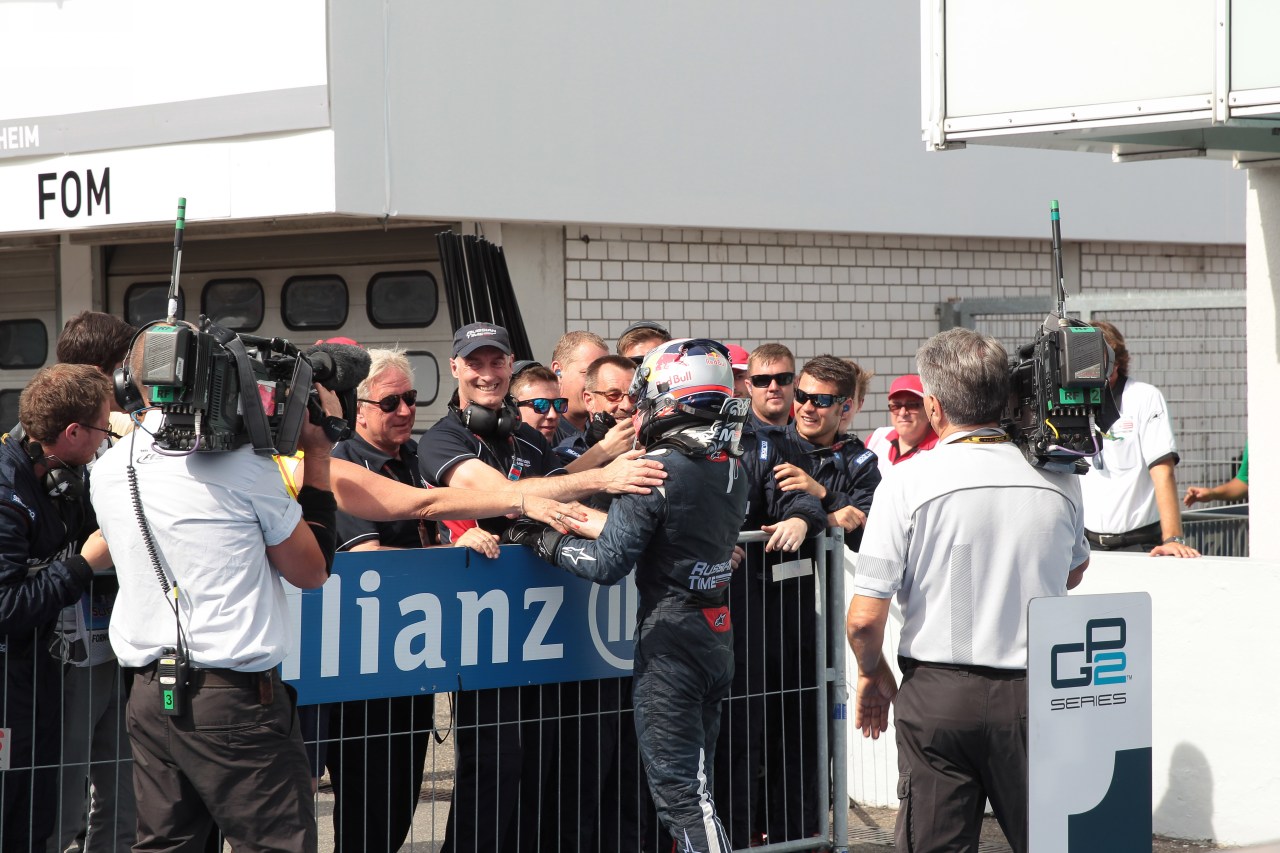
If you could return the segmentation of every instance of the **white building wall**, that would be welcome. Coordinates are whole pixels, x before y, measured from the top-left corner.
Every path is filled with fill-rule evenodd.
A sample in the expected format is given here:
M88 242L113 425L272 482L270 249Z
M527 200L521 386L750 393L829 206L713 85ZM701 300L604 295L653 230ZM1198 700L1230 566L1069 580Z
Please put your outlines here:
M565 229L566 327L593 330L612 342L629 323L642 318L664 322L675 336L706 335L750 348L767 341L781 341L793 349L799 361L824 353L853 358L876 373L863 413L854 420L860 434L880 425L888 384L894 376L913 371L917 346L940 329L935 306L956 298L1051 296L1051 260L1048 240L729 230L632 228L581 225ZM1070 247L1079 259L1080 281L1067 283L1069 293L1185 289L1244 289L1244 249L1239 245L1108 242L1083 242ZM1151 373L1169 370L1174 345L1160 339L1145 349L1136 345L1134 376L1173 381L1174 377ZM1181 395L1179 418L1236 417L1243 437L1243 389L1238 409L1224 412L1212 395ZM1199 361L1183 359L1173 364L1199 388L1205 378L1196 371L1222 366L1219 354L1188 335L1184 346L1202 351ZM1009 347L1026 341L993 330ZM1133 339L1149 333L1136 325L1126 334ZM1243 328L1239 329L1238 358L1243 358ZM1236 437L1227 436L1223 447L1236 445Z

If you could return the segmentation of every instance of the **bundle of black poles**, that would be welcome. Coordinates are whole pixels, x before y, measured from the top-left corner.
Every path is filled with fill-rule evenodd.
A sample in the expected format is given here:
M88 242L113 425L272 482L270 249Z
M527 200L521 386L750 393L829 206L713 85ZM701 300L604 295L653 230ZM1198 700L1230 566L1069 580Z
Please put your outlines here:
M502 326L508 331L516 359L532 359L533 355L502 248L481 237L456 234L448 230L437 235L451 325L454 331L464 325L475 322L489 322Z

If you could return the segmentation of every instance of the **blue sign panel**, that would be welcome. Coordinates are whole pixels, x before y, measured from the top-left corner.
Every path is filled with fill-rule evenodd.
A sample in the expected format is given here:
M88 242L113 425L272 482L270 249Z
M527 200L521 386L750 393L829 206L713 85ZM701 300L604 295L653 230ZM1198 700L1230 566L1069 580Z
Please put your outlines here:
M464 548L339 553L331 577L320 590L288 590L294 632L293 653L283 663L283 676L297 688L301 704L613 677L630 674L637 598L633 575L609 588L590 583L539 560L524 546L504 546L498 560L490 560Z

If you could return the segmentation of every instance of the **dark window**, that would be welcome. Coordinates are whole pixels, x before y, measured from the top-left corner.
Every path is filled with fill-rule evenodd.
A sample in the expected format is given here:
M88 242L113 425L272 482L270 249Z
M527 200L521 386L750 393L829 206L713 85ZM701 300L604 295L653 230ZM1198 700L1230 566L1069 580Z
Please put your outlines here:
M332 275L316 275L312 276L295 276L286 281L282 294L282 317L286 327L292 330L314 329L319 330L338 329L346 323L349 303L347 285L341 277Z
M38 368L44 364L48 355L48 338L45 323L36 319L24 319L20 320L0 321L0 369L27 369Z
M423 351L407 351L406 355L414 372L415 386L419 393L418 404L420 408L433 404L437 398L439 390L439 368L437 360L432 353Z
M169 283L140 283L132 285L127 289L125 296L125 320L137 328L149 322L166 318L168 314L167 300ZM176 319L184 319L185 301L180 288L177 297L178 307Z
M262 323L264 312L264 296L261 284L255 279L222 279L207 282L202 295L202 311L211 321L232 331L241 332L254 332Z
M377 328L419 328L429 326L435 319L438 308L438 291L435 277L428 271L397 271L376 274L369 282L367 297L367 311L371 323Z
M0 424L4 425L0 428L0 432L6 431L18 424L20 390L5 390L0 392Z

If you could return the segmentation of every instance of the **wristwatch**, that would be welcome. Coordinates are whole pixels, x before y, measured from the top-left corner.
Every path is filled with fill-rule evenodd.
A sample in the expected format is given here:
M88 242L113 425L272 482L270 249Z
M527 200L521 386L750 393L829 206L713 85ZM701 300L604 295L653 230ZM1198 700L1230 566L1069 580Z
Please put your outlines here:
M1163 540L1162 544L1166 544L1175 543L1179 544L1186 545L1186 540L1181 536L1171 536Z

